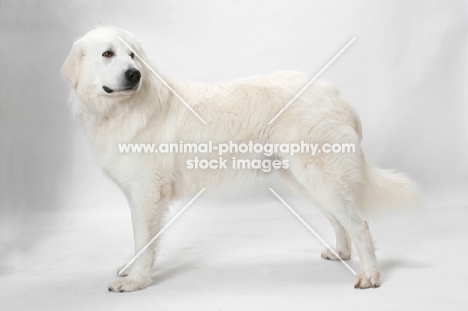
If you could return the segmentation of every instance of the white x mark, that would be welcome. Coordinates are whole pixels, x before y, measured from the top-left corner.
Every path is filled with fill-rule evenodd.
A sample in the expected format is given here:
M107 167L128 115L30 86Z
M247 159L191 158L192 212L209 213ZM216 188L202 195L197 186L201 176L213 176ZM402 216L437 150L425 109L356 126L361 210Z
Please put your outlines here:
M323 240L297 213L284 201L282 197L281 197L271 188L268 189L288 208L294 216L296 216L302 224L318 238L335 256L355 275L357 275L357 274L354 269L353 269L342 259L340 255Z
M268 124L272 124L274 120L275 120L293 103L310 85L328 68L345 50L355 41L356 37L353 37L351 41L346 44L335 56L314 76L312 80L303 87L298 94L297 94L279 111L275 117L268 122Z
M141 56L124 40L120 36L118 37L138 58L166 87L184 104L201 122L206 125L207 124L205 120L199 116L187 102L169 85L161 76L157 74Z

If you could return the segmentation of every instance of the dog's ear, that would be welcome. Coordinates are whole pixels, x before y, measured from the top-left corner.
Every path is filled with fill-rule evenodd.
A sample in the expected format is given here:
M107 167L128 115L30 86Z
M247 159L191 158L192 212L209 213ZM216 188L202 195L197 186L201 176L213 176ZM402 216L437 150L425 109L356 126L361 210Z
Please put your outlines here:
M78 83L80 71L80 66L82 59L85 54L83 43L79 40L74 43L71 51L70 52L61 68L62 74L68 79L71 84L73 88L76 88Z

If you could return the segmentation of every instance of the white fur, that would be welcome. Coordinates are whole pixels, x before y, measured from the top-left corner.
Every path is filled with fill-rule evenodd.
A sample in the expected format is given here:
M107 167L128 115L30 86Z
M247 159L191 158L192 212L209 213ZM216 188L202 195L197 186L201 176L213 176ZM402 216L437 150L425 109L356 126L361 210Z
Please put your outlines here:
M336 251L346 260L351 256L351 241L355 244L360 260L361 270L356 278L355 286L361 288L380 286L379 272L370 231L359 213L412 201L418 196L418 187L404 175L376 168L367 162L359 145L362 138L361 125L357 114L334 87L324 83L314 83L271 125L266 124L308 81L308 76L294 72L280 72L265 76L246 78L228 82L209 84L169 81L170 85L179 93L208 124L204 126L137 58L131 59L129 50L118 39L119 35L146 60L145 54L140 45L130 33L113 28L100 28L90 32L76 42L61 70L73 87L71 98L74 114L80 120L102 168L126 195L131 209L134 232L136 254L159 231L162 218L170 202L181 197L193 197L202 187L215 188L223 182L232 188L265 173L254 170L188 170L185 164L190 154L120 154L117 143L165 143L182 141L191 143L212 141L220 143L228 141L270 143L291 143L301 141L317 143L353 143L357 146L355 154L275 155L289 161L290 169L278 171L286 182L318 205L334 227L337 237ZM128 276L111 284L109 289L115 291L132 291L144 288L150 283L150 272L155 256L155 248L153 244L134 263ZM119 90L123 73L130 67L140 69L142 76L139 87L133 91L104 93L103 84ZM100 56L111 45L116 55L109 60ZM337 260L336 256L327 250L322 253L323 258ZM234 155L245 158L265 158L258 155ZM216 159L218 155L205 155Z

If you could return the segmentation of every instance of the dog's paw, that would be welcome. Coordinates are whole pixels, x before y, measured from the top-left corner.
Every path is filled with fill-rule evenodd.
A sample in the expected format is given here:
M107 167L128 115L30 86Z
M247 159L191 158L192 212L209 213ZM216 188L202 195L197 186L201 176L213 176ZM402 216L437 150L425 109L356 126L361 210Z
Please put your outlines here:
M151 280L149 277L136 279L134 278L129 277L115 281L108 286L108 291L113 292L130 292L140 290L145 288L150 284Z
M130 274L131 270L131 265L124 270L121 274L119 274L126 265L122 265L124 266L119 267L116 272L118 277L126 277Z
M329 260L333 260L335 261L340 259L327 248L321 253L321 257L324 259ZM351 254L347 252L336 251L343 260L348 260L351 258Z
M361 272L356 276L354 286L356 288L364 289L369 288L375 288L380 287L380 275L379 270L375 269L371 271L373 272L367 273Z

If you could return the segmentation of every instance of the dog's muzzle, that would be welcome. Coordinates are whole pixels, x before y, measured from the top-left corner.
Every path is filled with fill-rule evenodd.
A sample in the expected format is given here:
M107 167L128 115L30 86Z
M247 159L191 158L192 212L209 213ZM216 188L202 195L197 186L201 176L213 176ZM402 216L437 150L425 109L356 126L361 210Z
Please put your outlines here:
M109 94L114 92L115 91L130 91L136 88L137 88L141 78L141 74L139 70L135 69L129 69L124 73L125 79L125 83L123 89L118 90L114 90L106 86L103 86L104 91Z

